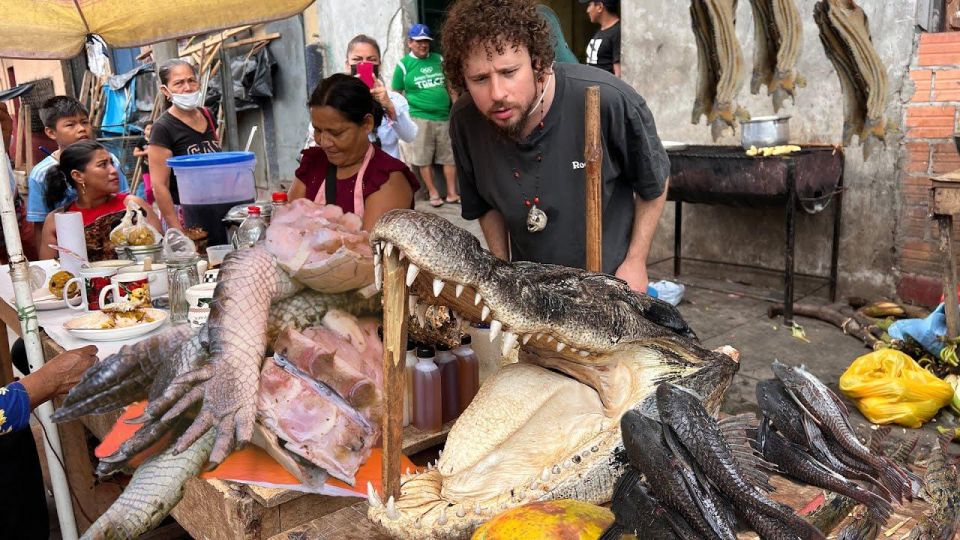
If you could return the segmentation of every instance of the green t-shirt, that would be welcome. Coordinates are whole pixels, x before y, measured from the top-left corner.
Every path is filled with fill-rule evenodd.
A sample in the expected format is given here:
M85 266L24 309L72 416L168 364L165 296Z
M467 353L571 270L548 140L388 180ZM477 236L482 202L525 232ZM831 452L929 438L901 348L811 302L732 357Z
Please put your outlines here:
M410 115L415 118L438 121L445 121L449 119L449 112L451 104L442 67L442 56L432 52L423 60L410 53L402 58L395 71L392 81L392 87L394 91L403 92L410 106Z

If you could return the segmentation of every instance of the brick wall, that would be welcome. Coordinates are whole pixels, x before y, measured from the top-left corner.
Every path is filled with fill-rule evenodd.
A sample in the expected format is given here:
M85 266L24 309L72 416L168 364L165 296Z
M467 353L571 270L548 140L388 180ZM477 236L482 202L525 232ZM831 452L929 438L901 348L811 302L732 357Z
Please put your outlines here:
M898 249L899 267L902 276L897 290L900 297L913 302L928 305L937 303L942 292L941 271L942 265L937 249L938 236L935 225L928 217L928 205L930 177L960 169L960 158L952 139L953 132L960 131L960 48L960 32L921 33L916 61L912 64L910 76L916 89L911 101L907 104L904 125L907 160L901 185L901 208ZM960 240L960 226L953 237Z

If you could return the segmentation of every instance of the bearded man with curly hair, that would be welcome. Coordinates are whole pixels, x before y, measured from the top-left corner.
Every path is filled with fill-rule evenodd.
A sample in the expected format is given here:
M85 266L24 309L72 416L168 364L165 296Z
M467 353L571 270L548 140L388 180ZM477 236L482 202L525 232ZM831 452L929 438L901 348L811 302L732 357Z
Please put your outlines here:
M618 276L639 292L647 291L646 259L665 200L670 164L658 136L654 120L642 96L615 76L596 67L555 63L548 24L538 15L534 0L460 0L451 7L442 30L445 75L453 89L463 94L451 110L450 129L462 200L462 218L479 221L491 253L503 259L526 260L582 268L585 264L585 231L584 96L588 86L600 87L602 144L603 271Z

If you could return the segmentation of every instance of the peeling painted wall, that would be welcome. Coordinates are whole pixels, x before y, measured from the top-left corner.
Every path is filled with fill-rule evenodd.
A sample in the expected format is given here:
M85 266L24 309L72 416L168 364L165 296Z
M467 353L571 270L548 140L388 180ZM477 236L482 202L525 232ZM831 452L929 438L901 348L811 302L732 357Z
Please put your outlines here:
M622 58L624 78L645 97L656 119L661 139L711 145L709 127L690 123L697 73L697 50L688 12L689 3L675 0L634 0L623 3L623 45ZM897 281L894 267L901 164L904 152L898 137L864 163L860 146L847 148L845 178L847 189L844 201L840 264L840 294L891 294ZM783 209L752 209L684 204L683 251L687 256L782 268L785 230ZM798 70L808 81L807 87L799 90L796 105L788 104L780 113L790 115L791 140L795 143L840 143L843 109L839 80L823 50L813 18L814 0L795 0L803 18L803 48ZM907 71L915 50L915 0L859 1L867 13L875 46L888 69L890 100L886 116L902 126L904 104L914 92ZM829 210L813 217L798 211L797 232L797 272L825 274L829 271L832 218ZM737 34L741 44L748 75L738 100L754 116L773 114L772 102L763 88L758 96L749 95L749 82L754 48L753 19L749 2L740 1L737 12ZM673 243L673 204L667 204L655 241L650 260L671 256ZM739 145L739 134L721 139L718 144Z

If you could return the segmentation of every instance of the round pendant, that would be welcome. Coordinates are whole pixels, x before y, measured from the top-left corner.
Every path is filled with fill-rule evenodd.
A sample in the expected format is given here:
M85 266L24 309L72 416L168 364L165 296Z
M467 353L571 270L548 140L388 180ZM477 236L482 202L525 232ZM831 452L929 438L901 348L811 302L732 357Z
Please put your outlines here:
M527 228L529 232L536 233L544 230L547 224L548 219L546 214L535 205L537 204L533 204L528 212L527 223Z

